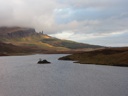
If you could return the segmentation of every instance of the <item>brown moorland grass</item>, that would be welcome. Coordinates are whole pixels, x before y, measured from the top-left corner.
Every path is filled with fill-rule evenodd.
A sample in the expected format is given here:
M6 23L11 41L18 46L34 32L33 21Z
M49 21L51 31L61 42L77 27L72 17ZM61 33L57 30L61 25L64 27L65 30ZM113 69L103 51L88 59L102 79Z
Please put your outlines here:
M59 60L74 60L78 63L85 64L95 64L106 65L121 66L128 66L128 47L123 47L125 48L110 48L98 50L87 52L74 54L59 58Z

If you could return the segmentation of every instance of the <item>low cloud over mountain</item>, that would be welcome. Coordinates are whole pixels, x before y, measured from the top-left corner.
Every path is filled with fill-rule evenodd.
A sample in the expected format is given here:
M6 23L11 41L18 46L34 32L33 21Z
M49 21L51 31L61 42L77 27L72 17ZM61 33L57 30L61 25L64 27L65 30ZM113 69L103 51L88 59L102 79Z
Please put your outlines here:
M127 29L128 23L128 10L127 6L128 2L127 0L92 0L41 0L0 0L0 7L1 5L0 12L0 26L12 26L29 27L34 28L37 30L35 31L40 31L45 30L43 31L50 35L58 37L64 39L68 39L77 41L90 43L95 44L114 46L128 46L128 42L127 38L128 34L128 27Z

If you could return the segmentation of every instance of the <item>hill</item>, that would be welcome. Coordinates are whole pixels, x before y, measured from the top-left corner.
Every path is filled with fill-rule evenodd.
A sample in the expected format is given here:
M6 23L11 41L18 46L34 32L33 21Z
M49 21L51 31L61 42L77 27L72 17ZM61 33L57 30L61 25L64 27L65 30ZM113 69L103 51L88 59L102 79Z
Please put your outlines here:
M16 55L20 54L18 55L25 54L29 54L33 53L37 51L36 49L31 47L31 48L19 46L16 46L12 44L9 44L0 42L0 56L5 56L12 55ZM41 50L44 51L46 50Z
M63 40L46 35L48 34L38 33L34 30L36 29L30 28L13 27L0 27L0 42L2 42L8 44L12 44L18 47L27 48L33 49L33 47L36 51L45 53L46 52L47 53L65 52L68 51L68 52L74 50L78 49L82 50L80 49L91 48L102 48L102 46L93 45L81 43L76 42L68 40ZM44 51L41 50L45 50L45 52Z
M29 36L33 34L36 34L35 29L31 28L27 28L15 27L0 27L0 39L3 39L8 38L8 39L17 37L18 38L25 37Z
M63 57L59 58L59 60L74 60L78 62L76 63L87 64L93 64L106 65L121 66L128 66L128 47L123 47L125 48L110 48L99 50L92 51L88 52L78 53L71 55L70 55Z

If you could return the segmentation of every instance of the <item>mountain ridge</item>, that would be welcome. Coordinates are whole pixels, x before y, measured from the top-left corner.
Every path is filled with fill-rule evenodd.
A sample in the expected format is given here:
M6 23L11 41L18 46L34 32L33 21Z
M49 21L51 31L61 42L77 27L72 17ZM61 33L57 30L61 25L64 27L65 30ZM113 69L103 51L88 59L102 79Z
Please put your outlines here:
M3 38L10 38L21 37L25 37L29 36L33 34L36 34L35 29L31 28L27 28L15 27L0 27L0 37Z
M82 43L80 43L68 40L63 40L53 37L50 36L46 34L42 34L44 33L42 32L37 33L35 30L36 29L30 28L14 27L0 27L0 42L2 42L8 44L12 44L19 47L22 46L20 47L34 48L37 50L35 51L40 50L45 50L50 52L52 51L56 52L57 51L69 51L78 49L95 48L93 49L98 48L102 48L102 46L86 44Z

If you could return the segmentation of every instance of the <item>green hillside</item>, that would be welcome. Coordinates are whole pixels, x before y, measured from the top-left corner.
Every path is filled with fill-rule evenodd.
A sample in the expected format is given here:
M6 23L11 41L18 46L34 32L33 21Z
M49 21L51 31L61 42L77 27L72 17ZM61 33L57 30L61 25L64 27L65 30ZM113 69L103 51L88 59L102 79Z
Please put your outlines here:
M63 40L55 38L45 38L41 40L44 44L45 43L49 44L53 46L60 47L64 47L72 49L76 49L89 48L99 48L100 46L91 45L82 43L80 43L68 40Z
M90 48L100 48L101 46L92 45L80 43L68 40L63 40L51 37L47 35L41 34L36 34L38 35L33 35L25 37L19 38L13 38L4 40L4 42L6 42L21 46L21 45L24 46L35 47L51 50L59 50L63 51L71 49L75 49Z
M23 48L33 49L37 52L42 52L42 50L44 50L48 52L55 52L59 51L58 52L75 50L77 49L82 50L88 48L102 48L102 46L93 45L81 43L76 42L68 40L63 40L52 37L47 35L48 34L38 33L34 30L36 29L29 28L13 27L0 27L0 42L2 42L8 44L12 44L19 47L25 47ZM44 51L43 52L44 54Z
M47 35L41 34L35 34L37 35L26 36L28 37L17 38L13 38L4 40L4 42L9 43L11 43L15 45L20 46L33 47L40 48L53 51L54 50L55 50L58 51L56 50L65 51L70 49L65 47L59 46L55 46L51 44L43 42L43 40L47 38L48 40L49 38L49 40L53 38Z

